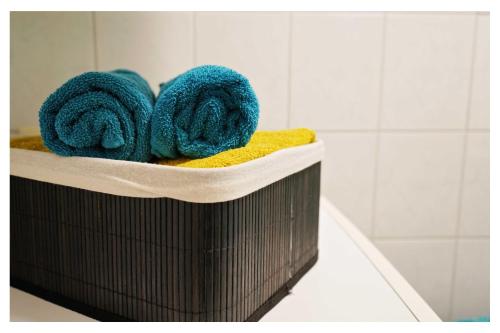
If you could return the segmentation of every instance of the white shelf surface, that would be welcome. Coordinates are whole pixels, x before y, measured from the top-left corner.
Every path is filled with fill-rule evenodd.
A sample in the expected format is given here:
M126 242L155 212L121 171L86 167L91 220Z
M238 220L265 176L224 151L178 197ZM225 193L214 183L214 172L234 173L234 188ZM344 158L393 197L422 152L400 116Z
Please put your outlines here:
M290 294L260 320L262 321L431 321L441 321L437 315L367 238L330 203L322 197L320 215L319 248L319 259L315 266L299 281ZM11 321L92 321L94 320L11 287Z

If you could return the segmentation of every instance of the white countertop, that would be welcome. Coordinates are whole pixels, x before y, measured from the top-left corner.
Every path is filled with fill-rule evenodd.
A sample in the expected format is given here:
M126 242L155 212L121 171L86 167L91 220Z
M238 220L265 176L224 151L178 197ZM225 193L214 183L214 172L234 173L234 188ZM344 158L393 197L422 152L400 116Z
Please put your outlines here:
M285 297L281 302L263 317L260 321L439 321L440 319L425 302L373 245L328 201L322 198L321 202L319 242L319 261L296 285L289 296ZM11 287L11 321L94 321L92 319L48 302Z

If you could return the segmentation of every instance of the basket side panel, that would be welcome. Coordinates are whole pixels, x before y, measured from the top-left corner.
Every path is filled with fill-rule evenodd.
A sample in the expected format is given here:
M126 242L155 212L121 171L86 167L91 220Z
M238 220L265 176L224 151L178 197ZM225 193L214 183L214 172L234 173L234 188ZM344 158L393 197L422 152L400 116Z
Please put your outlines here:
M291 275L297 273L318 251L318 234L320 183L320 175L321 167L319 163L301 172L300 176L292 177L293 186L291 204L291 209L293 229L291 244L292 251L291 270Z
M282 288L305 266L317 255L317 251L320 183L320 162L307 169L285 178L249 195L236 200L205 205L206 226L204 236L202 255L204 277L202 311L205 315L204 320L211 321L239 321L248 319Z
M258 318L267 311L280 299L286 295L290 285L317 254L320 168L319 163L237 200L208 204L191 203L167 198L148 199L116 196L11 176L11 280L27 283L71 304L78 302L76 309L101 320L178 321L239 321Z

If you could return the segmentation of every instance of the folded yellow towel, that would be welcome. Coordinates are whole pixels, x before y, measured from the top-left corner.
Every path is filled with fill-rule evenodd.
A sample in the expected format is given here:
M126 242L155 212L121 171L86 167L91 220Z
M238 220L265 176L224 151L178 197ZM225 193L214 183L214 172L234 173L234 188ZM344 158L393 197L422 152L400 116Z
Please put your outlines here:
M286 148L308 144L315 141L315 132L309 129L301 128L275 131L256 131L246 146L241 148L228 150L206 158L196 159L185 159L163 160L157 161L158 164L198 168L208 168L225 167L239 164L268 155L273 152Z
M279 150L311 143L315 141L315 131L304 128L297 129L292 129L272 131L256 131L246 146L241 148L228 150L206 158L196 159L179 158L171 160L163 159L150 161L153 163L164 165L195 168L212 168L225 167L239 164L253 160L267 155ZM44 145L40 136L35 136L11 140L10 147L15 148L42 151L48 152L49 151Z
M49 152L49 149L45 146L41 137L42 136L31 136L27 137L23 137L15 139L10 140L10 147L13 148L32 150L38 151Z

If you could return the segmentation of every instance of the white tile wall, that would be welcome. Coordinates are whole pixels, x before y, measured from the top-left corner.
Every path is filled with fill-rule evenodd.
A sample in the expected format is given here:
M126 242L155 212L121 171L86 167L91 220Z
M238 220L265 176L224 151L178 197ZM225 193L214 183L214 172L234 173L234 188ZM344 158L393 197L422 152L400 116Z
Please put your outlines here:
M87 12L64 13L60 12L42 12L38 13L22 12L11 13L11 109L16 111L11 113L11 129L23 130L27 128L38 128L38 112L42 104L51 92L73 76L85 71L94 70L94 50L91 13Z
M467 139L467 144L464 171L463 189L461 209L460 228L460 236L489 236L490 217L489 210L490 208L489 203L490 199L489 192L489 133L469 133Z
M490 285L489 277L490 273L489 267L490 263L489 249L490 243L488 239L476 240L472 240L461 239L458 244L456 272L453 295L452 312L452 319L456 320L471 317L489 315Z
M290 15L286 13L278 13L260 12L258 13L196 13L196 45L195 56L197 65L208 64L219 64L234 68L248 77L254 87L260 103L260 112L259 129L274 129L286 127L288 115L288 104L289 30Z
M291 126L308 126L319 130L346 129L376 129L379 103L379 93L382 52L383 14L362 13L352 14L347 13L333 14L311 13L296 13L293 17L293 27L291 80Z
M450 240L379 240L375 242L377 246L391 262L419 292L426 302L432 306L434 310L442 320L450 320L450 312L449 302L451 295L451 289L453 273L454 247L456 241Z
M383 128L411 129L420 128L429 129L464 128L466 116L473 42L474 22L475 15L469 14L448 14L444 15L426 14L390 13L387 18L386 37L386 53L384 77L382 124Z
M82 13L13 13L11 17L11 125L12 129L37 128L37 111L47 95L70 77L87 70L127 67L140 71L153 87L194 65L213 63L229 66L248 76L260 100L262 113L259 128L266 129L306 126L319 130L318 136L325 141L327 154L322 170L322 192L377 244L438 313L446 319L489 314L488 246L489 226L489 15L470 13L283 13L279 12L225 13Z
M489 83L489 55L490 51L489 44L489 15L478 15L477 18L476 45L475 51L474 68L472 80L472 90L469 126L471 128L480 128L485 129L489 128L489 111L490 107L489 102L489 92L490 88Z
M159 84L165 82L192 67L194 63L193 50L193 13L138 12L100 12L95 14L95 20L97 51L97 64L99 70L110 70L118 68L125 68L134 70L144 76L155 91L159 91Z
M380 138L378 177L374 223L374 232L376 237L392 237L453 236L456 230L463 147L464 134L448 133L384 133Z
M325 142L326 148L326 156L322 168L322 194L327 196L336 206L366 234L371 234L372 224L372 212L374 177L374 173L376 150L376 135L372 133L319 133L318 137Z

